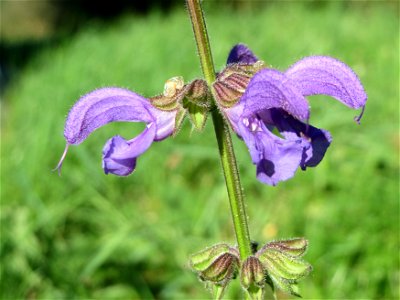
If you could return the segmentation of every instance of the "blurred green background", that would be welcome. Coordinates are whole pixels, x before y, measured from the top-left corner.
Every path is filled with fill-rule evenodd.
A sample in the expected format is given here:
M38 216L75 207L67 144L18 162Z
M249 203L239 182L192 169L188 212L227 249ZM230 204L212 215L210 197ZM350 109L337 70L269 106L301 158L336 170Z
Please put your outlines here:
M36 15L31 2L18 2L18 7L2 0L1 71L1 270L0 299L70 299L74 298L121 299L198 299L210 297L187 264L188 255L220 241L235 243L228 201L211 121L202 133L192 132L188 121L178 136L153 145L139 160L136 172L127 178L104 175L101 168L101 149L108 138L116 134L131 138L143 130L143 124L110 124L94 133L80 147L71 147L64 165L62 178L52 171L64 149L63 126L67 111L81 95L98 87L117 86L128 88L149 97L161 93L165 80L181 74L187 81L202 76L190 25L183 3L176 1L165 6L162 1L144 8L123 6L114 11L110 8L99 14L93 7L68 6L60 8L53 4L39 8ZM399 299L399 5L397 1L343 2L245 2L204 1L205 11L216 68L223 68L229 50L235 43L244 42L262 59L275 68L283 70L302 57L317 54L334 56L352 66L363 82L369 97L365 114L360 127L352 120L356 113L329 97L309 97L312 108L311 124L330 130L334 140L324 160L318 167L298 172L292 180L270 187L258 182L245 145L237 137L233 137L245 192L252 238L262 244L272 239L306 236L311 246L305 258L314 265L314 271L300 286L304 299ZM236 281L228 290L226 298L240 298L242 293ZM293 298L280 293L279 299Z

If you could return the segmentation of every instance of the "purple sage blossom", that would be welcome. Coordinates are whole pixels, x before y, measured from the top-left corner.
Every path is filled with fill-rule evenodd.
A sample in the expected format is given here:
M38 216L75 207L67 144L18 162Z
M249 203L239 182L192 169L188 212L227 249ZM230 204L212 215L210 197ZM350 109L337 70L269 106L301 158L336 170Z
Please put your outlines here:
M176 112L175 110L167 111L160 110L151 105L149 100L129 90L120 88L110 87L95 90L85 95L78 100L69 112L65 125L64 134L67 144L62 157L57 167L59 171L63 161L67 152L69 145L77 145L81 143L95 130L111 122L119 121L136 122L142 122L146 123L146 127L142 133L133 139L127 140L118 135L111 138L107 141L103 149L103 159L102 163L105 174L110 173L121 176L126 176L132 173L136 166L136 162L138 157L149 148L153 141L160 141L171 135L174 131Z
M310 56L302 59L289 68L285 73L269 68L264 68L256 73L250 80L244 93L235 105L222 109L228 119L234 131L241 137L248 147L253 162L256 166L258 179L262 182L271 185L275 185L279 182L291 178L299 167L304 170L308 167L316 166L322 159L332 140L330 132L309 125L310 109L305 96L321 94L328 95L338 100L348 107L355 109L363 108L356 120L359 124L367 98L367 96L357 76L350 67L332 57L318 56ZM233 64L248 65L259 60L246 46L239 44L232 49L227 61L228 66ZM272 131L275 127L282 137L277 136Z

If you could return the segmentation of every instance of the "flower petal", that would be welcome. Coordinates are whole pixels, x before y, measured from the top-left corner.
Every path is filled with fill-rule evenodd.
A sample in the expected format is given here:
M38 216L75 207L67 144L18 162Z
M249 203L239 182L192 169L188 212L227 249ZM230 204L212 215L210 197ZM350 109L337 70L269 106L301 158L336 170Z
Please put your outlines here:
M136 166L137 157L148 149L154 140L156 131L156 127L154 124L150 124L140 135L129 141L127 141L118 135L108 140L103 149L103 167L105 174L110 173L121 176L126 176L132 173Z
M282 110L274 109L269 110L270 116L263 118L263 121L272 124L277 127L278 131L287 139L292 140L299 138L301 138L308 142L309 146L304 148L302 160L300 166L304 169L307 167L313 167L319 164L319 163L323 158L332 140L330 133L328 131L320 129L304 123L292 117Z
M227 108L223 109L222 111L226 117L226 118L229 122L233 130L238 134L238 124L240 120L240 118L243 114L243 112L245 104L243 101L240 101L234 106Z
M155 109L153 113L154 116L156 121L156 126L157 126L154 140L156 141L160 141L173 134L173 133L175 129L175 119L178 111L177 110L171 111L164 111Z
M351 68L342 62L331 57L317 56L310 56L299 61L289 68L285 73L297 86L301 91L304 96L320 94L330 95L349 107L357 109L365 106L367 96L361 83L358 77Z
M244 102L244 116L251 115L264 110L272 108L282 108L293 116L298 119L305 120L309 118L309 106L307 101L294 85L292 84L291 80L282 73L276 70L270 69L263 69L254 76L249 83L246 90L241 99L240 102Z
M147 99L135 93L125 89L119 88L103 88L92 91L81 98L71 109L67 118L64 131L64 135L68 144L79 144L85 140L89 134L98 128L110 122L117 121L130 121L135 122L140 121L148 123L155 121L154 113L156 112Z
M285 140L278 137L271 133L262 121L256 117L251 118L243 118L237 125L238 133L243 139L249 149L253 163L257 165L257 178L262 182L271 185L275 185L280 181L286 180L292 177L301 163L304 148L307 148L308 142L302 138L298 138L291 140Z
M228 56L227 63L228 64L237 63L248 64L252 64L257 63L258 59L248 47L243 44L236 44L231 50Z
M278 182L286 180L293 177L301 161L303 149L304 147L301 140L294 141L280 140L272 135L268 136L260 136L259 138L262 143L263 149L263 158L257 165L257 179L262 182L271 185L276 185Z
M119 153L123 153L129 151L130 148L128 142L121 137L117 135L108 140L105 145L103 149L103 157L102 166L106 175L110 173L120 176L126 176L133 172L136 166L136 157L134 156L130 158L120 159L115 159L114 156L118 156Z

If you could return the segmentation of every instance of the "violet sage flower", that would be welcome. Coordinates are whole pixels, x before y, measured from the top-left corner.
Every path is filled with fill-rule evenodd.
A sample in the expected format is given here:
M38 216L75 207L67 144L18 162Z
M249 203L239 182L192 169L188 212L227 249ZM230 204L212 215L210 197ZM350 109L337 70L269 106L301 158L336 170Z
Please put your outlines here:
M259 181L271 185L275 185L279 182L291 178L299 167L304 170L308 167L314 167L321 161L332 140L330 132L309 125L310 109L306 96L322 94L331 96L351 108L356 109L363 108L356 120L359 124L366 103L367 97L358 77L347 65L331 57L319 56L306 57L297 62L284 72L265 67L261 61L246 46L239 44L232 49L228 57L227 66L223 71L219 73L213 87L217 102L235 132L247 145L253 162L256 166L257 177ZM281 138L273 133L274 128L278 130Z
M174 133L176 116L179 110L177 106L163 110L159 109L152 105L151 101L131 91L121 88L110 87L95 90L85 95L78 100L69 112L65 125L64 134L67 144L63 155L57 167L59 171L63 161L67 152L69 145L77 145L81 143L95 130L111 122L119 121L134 122L145 122L146 126L142 133L133 139L127 140L118 135L111 138L107 141L103 149L103 155L102 164L105 174L110 173L121 176L126 176L133 172L136 166L137 158L149 148L153 141L161 141ZM183 87L183 83L179 86L180 81L175 80L166 84L164 92L167 96L173 96L176 90Z

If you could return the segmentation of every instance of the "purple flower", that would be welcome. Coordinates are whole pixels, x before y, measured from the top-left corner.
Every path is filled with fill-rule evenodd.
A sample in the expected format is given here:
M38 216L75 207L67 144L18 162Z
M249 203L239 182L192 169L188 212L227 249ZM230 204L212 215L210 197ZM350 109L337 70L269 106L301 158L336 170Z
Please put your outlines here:
M261 182L275 186L280 181L287 180L293 176L298 167L304 169L315 166L321 161L332 140L328 131L314 127L308 124L310 110L308 102L303 96L322 94L331 96L351 108L355 109L362 108L362 112L356 120L359 123L367 98L366 94L356 74L345 64L331 57L313 56L300 60L284 72L268 68L264 68L248 79L247 87L235 104L221 107L235 132L243 139L249 149L252 160L257 168L257 177ZM237 45L232 49L227 62L229 67L235 66L242 69L258 61L257 57L244 45ZM280 133L281 137L273 133L274 127ZM233 85L225 82L228 87Z
M133 172L136 166L136 161L139 156L149 148L153 141L160 141L174 133L177 110L171 110L167 111L158 109L151 104L149 100L131 91L125 89L112 87L98 89L91 92L82 97L72 108L69 113L65 125L64 134L67 144L65 150L57 167L59 171L68 149L69 145L77 145L84 141L93 131L111 122L119 121L136 122L142 122L146 123L146 127L142 133L133 139L127 140L118 135L113 137L107 141L103 149L103 169L106 174L110 173L121 176L126 176Z

